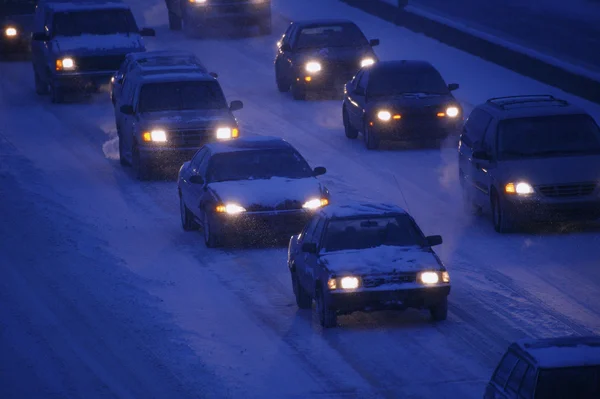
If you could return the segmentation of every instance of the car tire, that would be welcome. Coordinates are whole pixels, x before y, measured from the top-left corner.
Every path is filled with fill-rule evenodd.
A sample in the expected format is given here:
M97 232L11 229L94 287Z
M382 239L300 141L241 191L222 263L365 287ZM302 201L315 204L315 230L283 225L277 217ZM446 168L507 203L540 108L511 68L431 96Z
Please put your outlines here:
M306 89L300 85L295 82L294 81L291 86L292 95L295 101L305 101L307 97Z
M205 245L208 248L215 248L220 245L219 238L216 234L213 233L212 228L210 217L208 212L204 209L204 217L202 225Z
M57 87L55 83L51 80L49 85L49 89L51 100L52 103L59 104L64 102L64 94L63 90L59 87Z
M366 122L363 131L363 136L366 148L369 150L375 150L379 148L380 143L380 139L374 136L371 131L370 127L368 126Z
M502 202L498 194L494 191L491 196L492 221L496 232L504 234L505 233L509 233L513 231L513 225L510 219L510 215L505 211L502 205Z
M312 298L310 294L304 289L300 283L295 270L291 271L291 277L293 290L298 308L301 309L308 309L312 307Z
M337 326L337 314L335 310L329 308L325 300L324 295L322 288L317 288L315 301L316 303L315 309L320 325L324 328L332 328Z
M142 160L140 156L140 152L137 144L134 144L132 151L132 166L135 172L137 179L141 181L147 181L152 177L152 173L151 168L148 162Z
M276 64L275 68L276 82L277 87L279 92L284 93L289 92L290 90L290 85L289 81L282 77L281 70L280 72L280 67Z
M430 313L432 320L437 321L443 321L447 319L448 307L448 301L446 297L443 301L434 306L430 308Z
M169 29L173 31L180 31L182 28L182 20L178 15L171 11L169 11L168 14Z
M117 126L117 130L119 145L118 143L119 153L119 160L121 165L124 166L131 166L131 164L128 159L127 161L125 154L124 153L125 151L124 144L121 133L119 128Z
M179 193L180 201L180 211L181 221L182 227L184 231L193 231L199 229L199 224L194 220L194 216L185 204L181 193Z
M260 35L264 35L267 36L272 34L272 23L271 18L269 18L260 22L259 27L259 31Z
M36 94L41 95L45 95L49 93L48 86L43 82L39 76L39 75L34 69L34 82Z
M346 137L350 139L355 139L357 138L359 133L358 130L351 126L346 108L343 105L343 123Z

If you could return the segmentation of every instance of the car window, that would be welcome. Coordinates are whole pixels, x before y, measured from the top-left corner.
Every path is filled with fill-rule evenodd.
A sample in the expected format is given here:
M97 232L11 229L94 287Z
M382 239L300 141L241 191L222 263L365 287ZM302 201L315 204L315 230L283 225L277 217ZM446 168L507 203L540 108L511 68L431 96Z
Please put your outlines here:
M294 25L290 24L283 35L280 41L280 43L281 45L290 43L290 36L293 26Z
M519 392L519 389L524 376L527 369L528 365L525 361L519 360L516 364L511 373L508 380L507 385L507 389L515 393Z
M140 112L154 112L167 111L190 110L219 109L224 109L228 107L222 89L217 81L206 81L182 81L151 83L145 83L142 87L140 93L139 108Z
M208 151L206 148L203 148L198 151L194 157L191 162L192 169L196 171L197 170L198 170L202 161L206 155Z
M369 72L363 70L357 82L356 88L360 88L366 91L367 86L369 79Z
M311 238L310 242L312 242L318 245L321 243L321 238L325 224L326 220L324 218L320 218L316 226Z
M512 352L507 352L500 363L495 372L493 379L496 383L502 387L505 386L512 371L518 360L517 356Z
M127 9L96 9L91 10L60 12L56 13L53 22L53 31L54 35L63 36L101 35L119 34L138 33L139 31L133 15L131 11Z
M406 70L405 68L393 66L389 67L379 67L371 72L368 87L369 97L388 97L408 93L419 93L438 95L446 95L450 93L446 83L438 72L434 69L428 68Z
M129 75L124 78L123 88L123 92L122 96L123 100L123 104L130 105L136 105L134 104L133 103L133 99L136 87L138 87L135 85L135 81L136 80L132 79Z
M549 369L540 369L535 395L535 399L559 399L600 398L600 366L596 365L594 366L588 366L572 367Z
M321 218L320 215L315 215L310 221L307 225L304 231L303 235L303 239L307 242L311 242L312 237L316 227Z
M355 24L349 23L343 23L341 24L329 24L302 28L299 33L296 47L299 49L309 49L329 47L345 47L364 46L368 45L368 41L360 29Z
M476 108L471 113L467 119L464 126L464 133L462 140L466 145L472 146L478 143L482 142L484 135L492 119L491 115L484 111Z
M496 151L497 133L497 125L492 121L488 126L483 138L482 145L482 149L489 154L494 155Z
M536 381L536 377L537 375L536 370L533 366L529 365L527 369L520 388L519 391L519 397L522 399L531 399L533 396L534 389Z

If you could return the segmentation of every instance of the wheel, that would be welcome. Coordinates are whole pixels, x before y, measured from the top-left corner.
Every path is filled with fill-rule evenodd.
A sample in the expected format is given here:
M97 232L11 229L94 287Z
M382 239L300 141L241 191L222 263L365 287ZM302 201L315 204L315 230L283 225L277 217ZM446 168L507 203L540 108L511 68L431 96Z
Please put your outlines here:
M63 103L64 101L64 94L63 90L59 87L57 87L55 83L51 80L49 85L49 89L52 103Z
M125 152L124 143L119 128L117 128L118 133L119 149L119 160L121 165L126 166L131 166L131 163L126 159Z
M448 307L448 301L446 297L443 301L436 305L430 308L430 312L432 320L437 321L443 321L447 319Z
M321 288L318 288L316 294L316 299L315 297L316 304L315 308L320 324L323 328L332 328L337 326L337 315L335 310L329 308L329 307L325 301L323 292Z
M512 220L511 222L509 214L503 209L501 200L496 192L493 192L491 198L492 219L495 231L501 233L507 233L512 232L513 228Z
M365 124L363 132L363 136L366 148L370 150L374 150L379 148L380 140L380 139L374 136L371 131L370 127L365 123Z
M132 165L134 169L136 174L136 178L141 181L145 181L150 179L152 174L150 166L147 162L142 160L140 156L140 152L137 144L134 144L132 151L132 161L133 159Z
M284 92L289 92L290 88L290 83L281 76L280 68L279 68L276 63L275 67L276 83L279 92L286 93Z
M38 73L34 71L34 78L35 90L38 95L43 95L48 94L49 90L48 89L48 85L45 84L40 78Z
M345 106L343 108L343 121L345 133L346 137L350 139L356 139L358 136L358 130L351 126L347 112Z
M193 215L190 211L186 206L180 192L180 209L181 221L182 227L184 231L191 231L199 229L199 225L194 219Z
M207 248L214 248L219 246L219 238L212 231L210 218L208 212L204 210L203 228L204 238L205 244Z
M168 14L169 25L169 29L173 31L180 31L182 28L182 19L172 11L169 11Z
M308 309L312 307L312 298L308 292L304 289L300 283L295 271L291 271L292 286L298 308L303 309Z
M301 101L305 101L306 99L306 89L300 85L296 82L295 81L292 85L292 95L294 99L294 100Z
M272 25L271 18L261 22L259 25L259 33L262 35L271 35L272 31Z

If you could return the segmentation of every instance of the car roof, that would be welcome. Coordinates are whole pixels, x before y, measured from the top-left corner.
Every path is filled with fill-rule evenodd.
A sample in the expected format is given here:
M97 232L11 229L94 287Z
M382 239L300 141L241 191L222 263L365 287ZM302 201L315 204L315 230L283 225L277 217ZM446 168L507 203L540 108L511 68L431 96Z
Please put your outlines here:
M190 58L195 57L195 54L189 51L183 50L159 50L155 51L146 51L142 52L130 53L127 55L134 61L138 61L156 59L162 59L168 57L176 57L183 58L188 57Z
M600 336L574 336L572 337L564 337L544 339L526 339L515 342L511 346L514 350L524 352L529 358L529 360L536 364L541 368L554 368L571 367L591 365L600 365Z
M484 103L477 106L501 120L530 117L560 115L587 114L587 112L563 99L557 98L551 95L542 94L540 95L525 95L498 97L489 99Z
M332 25L341 24L348 24L357 25L353 21L346 19L314 19L312 20L301 20L292 22L292 24L301 28L315 27Z
M180 72L179 71L175 72L166 70L161 73L160 72L149 74L141 74L141 82L144 83L177 82L184 81L217 81L214 77L198 69L194 70L188 70Z
M243 137L233 140L214 142L205 145L213 154L222 153L227 153L243 151L260 150L272 150L293 149L294 147L288 142L280 137L270 136L252 136L248 137Z
M348 203L325 206L320 212L324 216L331 219L347 219L357 217L379 217L389 215L407 215L408 213L403 208L393 204L370 202L350 202Z
M57 12L66 11L90 10L103 9L130 9L129 5L119 0L69 0L71 1L63 0L49 0L47 1L40 1L40 3L48 4L48 7Z
M407 72L424 71L428 70L437 72L437 70L430 62L423 60L393 60L389 61L381 61L372 66L368 67L373 71L392 70L402 70Z

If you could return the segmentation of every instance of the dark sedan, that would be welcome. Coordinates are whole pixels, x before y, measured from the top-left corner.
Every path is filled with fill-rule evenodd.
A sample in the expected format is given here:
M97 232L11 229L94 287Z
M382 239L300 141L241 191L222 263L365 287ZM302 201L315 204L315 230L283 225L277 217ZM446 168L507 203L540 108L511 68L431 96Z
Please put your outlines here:
M290 144L282 139L273 137L257 137L207 144L198 151L191 161L184 163L179 171L178 184L182 227L187 231L203 227L206 247L214 247L222 244L226 238L236 233L290 235L298 233L316 210L329 204L329 192L315 177L326 172L324 167L311 168L299 152Z
M0 55L11 53L29 52L30 48L30 39L37 0L0 0Z
M373 65L379 60L372 48L380 43L378 39L368 40L356 24L347 20L317 20L313 21L292 22L278 43L278 50L275 62L276 83L280 92L286 92L291 89L294 99L303 101L309 91L321 91L333 89L341 90L344 84L362 67Z
M422 143L439 143L451 135L458 135L458 130L463 119L461 107L451 92L459 88L458 84L446 84L439 72L427 61L403 61L380 62L369 68L364 68L349 82L344 86L343 119L346 137L353 139L358 137L359 132L363 133L365 144L368 149L376 149L382 140L405 141L416 141Z

